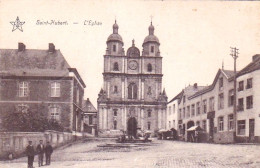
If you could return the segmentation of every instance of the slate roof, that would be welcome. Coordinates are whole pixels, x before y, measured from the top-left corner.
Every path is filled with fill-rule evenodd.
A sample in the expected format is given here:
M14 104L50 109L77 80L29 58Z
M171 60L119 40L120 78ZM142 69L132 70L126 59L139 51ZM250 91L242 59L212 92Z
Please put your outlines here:
M67 76L69 75L69 70L67 70L71 67L69 65L60 51L61 50L56 50L52 53L48 50L26 49L23 51L19 51L16 49L0 49L0 75L6 76L4 75L25 76L54 76L58 77Z
M83 109L82 107L83 112L89 113L87 112L93 113L97 113L97 110L94 106L89 99L88 97L86 101L85 99L83 102Z
M259 70L260 68L260 54L257 54L253 56L253 61L250 63L244 68L238 72L237 77L241 76L248 73L252 72L256 70Z
M234 71L230 70L226 70L222 69L222 70L228 79L234 76Z
M212 84L208 86L197 92L189 97L189 99L191 99L201 95L214 89L215 86L217 82L218 78L221 73L223 73L225 77L229 80L230 79L234 76L234 71L228 70L219 69L216 75Z
M184 91L183 89L179 94L178 94L172 99L166 104L168 104L176 100L180 100L182 98Z

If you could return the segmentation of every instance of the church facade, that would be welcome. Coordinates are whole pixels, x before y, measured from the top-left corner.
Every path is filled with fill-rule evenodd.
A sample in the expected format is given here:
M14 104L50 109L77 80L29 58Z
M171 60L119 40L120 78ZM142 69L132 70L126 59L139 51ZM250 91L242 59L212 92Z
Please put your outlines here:
M154 26L151 24L148 29L150 34L144 39L142 46L143 48L142 53L135 45L133 39L132 46L127 50L126 55L123 47L124 43L122 38L118 33L119 27L116 22L113 26L113 33L108 37L106 53L104 57L103 87L98 96L98 126L99 134L106 133L111 134L115 132L129 131L130 127L139 129L142 131L148 131L155 132L160 129L166 128L166 117L167 97L164 89L162 92L162 57L159 48L160 44L158 39L154 34Z

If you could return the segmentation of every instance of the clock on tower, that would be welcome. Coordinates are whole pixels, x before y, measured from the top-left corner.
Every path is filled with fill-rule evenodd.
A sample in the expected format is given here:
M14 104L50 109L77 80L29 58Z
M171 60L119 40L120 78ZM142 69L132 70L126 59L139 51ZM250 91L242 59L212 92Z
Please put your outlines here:
M98 135L103 137L108 136L118 136L125 132L129 135L136 136L137 128L143 131L147 131L156 132L157 130L166 128L166 117L167 97L165 91L162 92L162 58L160 54L159 47L160 46L159 39L154 34L154 26L151 24L148 29L149 31L149 35L145 37L142 47L142 53L135 45L134 39L132 42L132 46L128 48L126 54L123 47L124 43L122 38L118 33L119 27L116 22L113 26L113 33L107 38L107 49L104 58L103 87L98 96Z

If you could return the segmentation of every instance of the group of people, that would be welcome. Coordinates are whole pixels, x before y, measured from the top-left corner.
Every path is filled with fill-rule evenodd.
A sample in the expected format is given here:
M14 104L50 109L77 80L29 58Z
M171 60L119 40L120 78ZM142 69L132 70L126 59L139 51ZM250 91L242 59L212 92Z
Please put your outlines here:
M51 155L53 151L53 149L49 142L48 141L46 145L43 144L43 140L40 140L38 145L37 146L35 151L33 144L32 146L32 141L29 141L29 144L26 149L26 153L28 157L28 168L33 168L34 156L37 155L38 155L38 167L43 166L43 158L45 153L46 163L46 165L50 165L51 159Z

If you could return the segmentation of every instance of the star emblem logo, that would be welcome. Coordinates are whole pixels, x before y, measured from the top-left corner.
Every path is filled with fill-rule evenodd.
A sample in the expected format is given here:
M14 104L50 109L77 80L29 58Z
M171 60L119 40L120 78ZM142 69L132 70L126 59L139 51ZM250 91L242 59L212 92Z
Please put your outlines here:
M18 29L22 32L23 32L22 25L26 22L22 22L20 21L18 16L17 15L16 21L12 22L10 22L13 26L12 32L13 32Z

